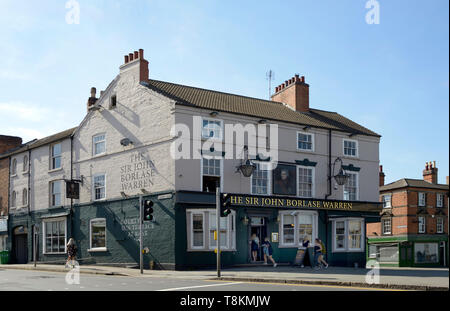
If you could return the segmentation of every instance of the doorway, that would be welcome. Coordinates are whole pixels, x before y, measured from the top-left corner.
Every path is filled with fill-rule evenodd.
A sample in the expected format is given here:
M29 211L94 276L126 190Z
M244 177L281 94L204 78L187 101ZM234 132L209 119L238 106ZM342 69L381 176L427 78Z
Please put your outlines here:
M24 264L28 263L28 246L27 239L28 237L26 228L24 226L20 226L14 229L13 242L13 253L15 261L18 264Z
M253 234L254 236L255 234L259 241L256 262L263 262L264 259L263 250L261 246L262 242L263 242L265 237L267 237L267 219L264 217L250 217L249 232L250 243L249 244L249 261L252 262L253 260L251 248L251 241Z

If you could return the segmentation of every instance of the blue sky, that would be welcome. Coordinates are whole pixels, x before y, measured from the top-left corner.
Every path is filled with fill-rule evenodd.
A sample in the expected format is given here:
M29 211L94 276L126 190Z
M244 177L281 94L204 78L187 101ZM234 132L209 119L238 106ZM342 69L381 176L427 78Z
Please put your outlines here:
M267 70L275 71L274 87L296 74L304 75L310 86L310 105L314 108L338 112L382 135L380 147L380 159L386 175L386 183L405 177L420 179L426 162L436 160L439 171L439 182L444 183L449 171L449 2L445 0L380 0L380 24L366 24L366 0L276 1L250 1L196 0L188 1L80 0L80 24L66 24L66 0L32 1L0 0L0 134L20 136L26 141L46 136L77 125L84 117L90 88L104 89L118 73L125 54L143 47L149 64L151 78L260 98L268 98Z

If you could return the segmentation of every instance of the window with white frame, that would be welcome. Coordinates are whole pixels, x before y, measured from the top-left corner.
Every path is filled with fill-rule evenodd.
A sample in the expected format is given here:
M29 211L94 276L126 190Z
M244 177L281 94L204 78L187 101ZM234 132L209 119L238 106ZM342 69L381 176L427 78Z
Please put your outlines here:
M90 250L106 250L106 219L102 218L98 218L100 219L92 219L90 222Z
M106 134L99 134L94 136L93 137L93 154L94 156L104 154L106 151Z
M62 145L63 144L59 143L51 146L51 158L50 169L52 170L61 168L62 150Z
M202 190L205 192L216 192L216 183L220 183L222 167L222 159L218 159L212 158L208 159L206 158L202 158Z
M202 138L207 139L215 139L222 140L223 134L222 136L223 130L223 120L207 119L204 118L202 121Z
M317 213L310 211L299 211L295 212L289 211L280 211L279 214L281 222L280 225L280 247L302 247L303 243L303 240L309 240L312 244L314 241L317 237Z
M391 201L392 195L384 195L382 196L383 208L391 208Z
M358 145L357 141L353 140L345 140L344 138L343 145L343 154L346 156L354 157L358 157Z
M93 193L94 201L98 200L102 200L106 198L106 175L104 174L95 174L93 178Z
M28 157L26 154L23 158L23 172L27 172L28 170Z
M17 174L17 160L15 159L12 160L11 169L11 175L14 176Z
M299 150L314 151L314 138L313 134L301 132L297 132L297 149Z
M348 178L346 183L344 186L344 200L354 201L358 200L358 175L357 173L347 172Z
M310 167L299 166L297 167L298 171L298 195L299 197L310 198L314 196L314 168Z
M418 229L419 233L425 233L426 231L426 218L423 216L419 216L418 219Z
M270 167L271 167L270 163L257 162L253 161L256 167L256 168L251 176L251 188L252 194L257 195L270 195L270 184L271 180L270 179L272 174L270 174Z
M418 195L418 205L421 206L425 206L426 202L426 194L422 192L419 192Z
M54 182L50 182L50 205L51 207L60 206L62 205L62 181L52 181Z
M444 233L444 218L442 217L438 217L437 220L437 224L436 222L437 226L436 231L438 233Z
M360 252L364 250L364 220L359 218L348 218L346 219L337 219L332 221L333 225L332 224L333 229L332 233L333 237L333 252Z
M392 226L392 219L390 218L385 218L383 219L382 220L382 234L391 234Z
M211 251L215 249L217 245L217 241L214 238L214 233L217 229L216 218L216 213L215 209L197 210L192 209L186 211L187 219L187 225L188 249L195 251ZM222 250L236 250L236 245L235 216L236 214L234 210L232 213L226 217L220 217L220 242Z
M24 188L22 192L22 204L23 206L27 206L28 204L28 192L26 188Z
M11 198L11 207L14 208L16 207L16 195L17 197L16 191L12 191Z
M64 254L66 251L67 236L66 225L66 218L57 218L53 219L43 220L43 235L44 241L43 245L44 251L43 249L44 254Z
M439 207L443 207L444 203L444 195L439 193L437 195L437 199L436 206Z

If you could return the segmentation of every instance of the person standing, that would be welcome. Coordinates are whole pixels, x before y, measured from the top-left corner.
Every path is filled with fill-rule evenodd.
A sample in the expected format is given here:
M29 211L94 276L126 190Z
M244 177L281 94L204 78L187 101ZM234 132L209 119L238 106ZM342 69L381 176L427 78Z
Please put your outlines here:
M255 262L256 262L257 258L257 256L259 248L259 238L255 235L257 234L253 234L251 238L251 243L252 261Z
M67 244L67 250L68 258L66 263L66 267L70 264L73 268L74 264L73 261L75 261L77 252L77 247L74 239L72 238L70 238Z
M268 259L273 262L273 267L276 267L277 265L277 264L273 258L272 256L273 252L273 250L268 238L269 237L265 237L264 241L262 244L264 255L264 264L267 265L267 259Z
M323 258L323 252L322 254L323 247L320 239L316 238L315 240L314 251L315 254L314 259L314 264L318 266L315 267L315 269L319 269L321 268L321 264L325 266L325 268L328 268L328 264Z

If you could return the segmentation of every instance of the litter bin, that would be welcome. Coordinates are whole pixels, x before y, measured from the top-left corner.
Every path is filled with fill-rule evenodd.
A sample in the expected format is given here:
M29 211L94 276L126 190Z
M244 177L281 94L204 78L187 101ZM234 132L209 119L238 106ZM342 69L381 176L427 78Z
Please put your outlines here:
M8 264L9 262L9 258L10 256L9 251L4 251L0 252L0 264Z

